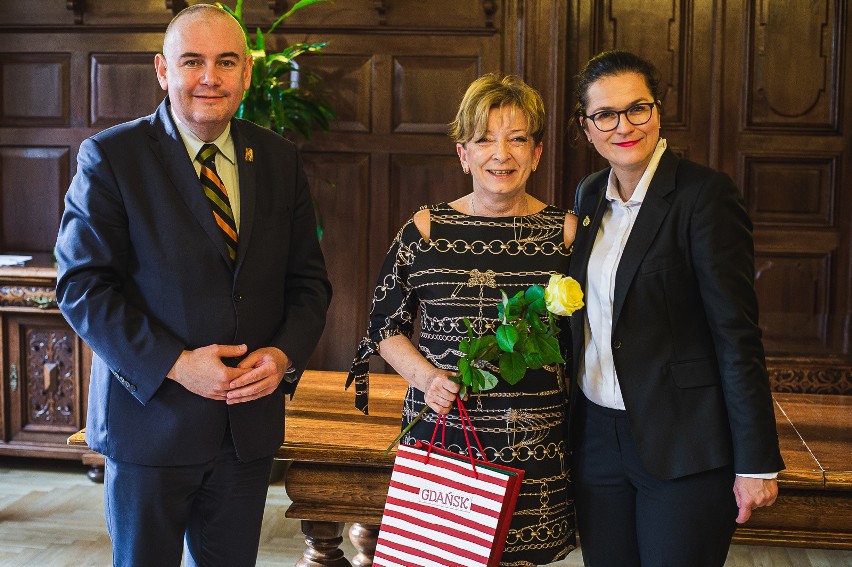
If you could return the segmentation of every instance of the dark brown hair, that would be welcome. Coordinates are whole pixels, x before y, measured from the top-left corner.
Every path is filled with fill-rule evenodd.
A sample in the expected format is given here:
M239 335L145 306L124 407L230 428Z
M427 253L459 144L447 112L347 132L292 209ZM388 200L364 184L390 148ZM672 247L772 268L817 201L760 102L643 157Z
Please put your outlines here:
M602 52L590 59L575 78L575 93L576 103L569 124L569 130L573 132L572 140L576 141L582 137L582 132L579 119L585 117L588 101L588 91L592 84L603 78L626 73L636 73L642 76L654 100L658 102L661 98L660 87L660 74L656 67L649 61L631 52L624 50L611 50ZM660 105L656 104L660 111Z

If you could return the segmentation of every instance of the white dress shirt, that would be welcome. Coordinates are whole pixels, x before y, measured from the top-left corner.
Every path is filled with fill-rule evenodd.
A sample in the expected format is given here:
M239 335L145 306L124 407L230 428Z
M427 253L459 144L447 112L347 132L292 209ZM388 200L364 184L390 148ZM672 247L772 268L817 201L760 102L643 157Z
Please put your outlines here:
M611 346L612 337L614 289L617 269L627 241L661 157L667 146L665 139L660 138L650 161L634 192L628 201L623 201L619 195L615 173L611 169L605 197L607 204L593 247L588 264L586 288L585 342L584 357L580 365L579 386L589 400L601 406L621 410L625 408L614 364Z

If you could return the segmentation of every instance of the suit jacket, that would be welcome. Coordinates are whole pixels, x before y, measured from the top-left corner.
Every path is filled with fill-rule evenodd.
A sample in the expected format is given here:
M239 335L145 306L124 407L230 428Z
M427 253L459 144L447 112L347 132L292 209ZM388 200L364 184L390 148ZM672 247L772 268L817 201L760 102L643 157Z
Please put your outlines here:
M195 395L165 376L181 352L212 344L247 344L249 352L264 346L277 346L290 357L299 377L321 334L332 292L317 239L313 207L301 161L292 142L244 120L233 119L230 127L236 151L241 197L241 224L237 256L233 268L186 148L170 115L167 97L154 114L104 131L83 142L78 155L78 168L67 193L56 249L58 268L57 299L65 318L94 352L89 390L87 441L92 449L119 460L149 465L178 465L203 463L217 454L229 424L238 455L244 462L271 455L283 441L284 395L293 391L296 382L283 382L273 394L254 401L232 405Z
M728 176L678 157L668 149L662 156L625 247L616 275L613 310L612 354L627 413L643 463L657 478L671 479L731 464L738 473L773 473L783 469L759 326L757 301L753 286L754 258L751 224L739 192ZM569 273L585 288L590 254L607 204L605 196L609 169L589 177L578 188L576 212L580 219ZM575 383L585 342L584 309L573 313L573 379Z

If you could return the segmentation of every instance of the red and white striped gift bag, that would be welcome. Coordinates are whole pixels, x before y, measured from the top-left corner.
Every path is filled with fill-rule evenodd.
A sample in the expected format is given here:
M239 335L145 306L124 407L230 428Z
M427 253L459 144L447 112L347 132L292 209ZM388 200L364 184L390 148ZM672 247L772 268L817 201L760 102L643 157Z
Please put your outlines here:
M469 458L433 447L426 443L418 442L414 445L400 445L396 456L373 562L374 567L495 567L499 564L524 471Z

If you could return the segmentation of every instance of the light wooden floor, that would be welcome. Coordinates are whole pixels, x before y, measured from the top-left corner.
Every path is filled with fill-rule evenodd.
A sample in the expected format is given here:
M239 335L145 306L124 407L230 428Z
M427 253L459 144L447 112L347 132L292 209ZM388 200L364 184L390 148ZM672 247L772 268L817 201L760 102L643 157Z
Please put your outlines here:
M0 457L0 567L103 567L111 564L110 546L103 519L102 485L96 485L87 479L83 465L71 462ZM300 558L305 546L298 521L283 518L290 501L281 482L271 484L266 508L258 560L258 566L291 566ZM852 552L809 549L733 546L725 567L852 567ZM560 567L577 567L582 565L581 552L574 552L566 560L553 565ZM343 547L348 558L354 556L354 550L347 540Z

